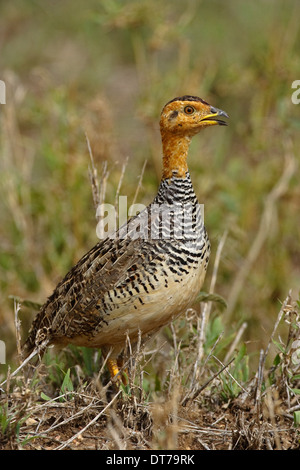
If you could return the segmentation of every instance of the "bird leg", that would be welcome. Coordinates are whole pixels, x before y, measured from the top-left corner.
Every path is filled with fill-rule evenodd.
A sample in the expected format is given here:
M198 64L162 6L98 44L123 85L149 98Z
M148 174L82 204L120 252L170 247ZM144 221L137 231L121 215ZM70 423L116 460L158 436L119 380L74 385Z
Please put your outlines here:
M107 361L107 366L112 380L115 376L119 382L120 383L121 381L124 385L128 385L128 381L125 375L120 372L120 371L123 366L124 362L122 358L114 359L109 358Z
M116 359L108 359L107 361L107 365L111 378L114 378L119 372L118 364Z

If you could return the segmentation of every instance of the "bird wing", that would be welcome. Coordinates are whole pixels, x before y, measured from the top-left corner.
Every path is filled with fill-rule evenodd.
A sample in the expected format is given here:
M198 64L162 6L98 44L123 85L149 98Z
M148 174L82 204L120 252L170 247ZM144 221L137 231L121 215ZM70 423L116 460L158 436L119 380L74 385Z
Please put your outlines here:
M52 294L41 308L33 322L26 344L29 351L34 345L37 332L45 329L52 338L57 338L65 336L72 336L72 329L78 334L92 333L98 326L102 319L105 323L105 314L99 307L99 301L108 292L112 290L118 285L123 284L129 281L131 272L136 270L138 265L143 263L144 254L147 250L149 222L144 212L131 219L133 223L131 227L128 223L121 227L113 238L107 238L96 245L78 261L57 286ZM132 236L137 224L140 229L138 236ZM148 249L148 258L150 254Z

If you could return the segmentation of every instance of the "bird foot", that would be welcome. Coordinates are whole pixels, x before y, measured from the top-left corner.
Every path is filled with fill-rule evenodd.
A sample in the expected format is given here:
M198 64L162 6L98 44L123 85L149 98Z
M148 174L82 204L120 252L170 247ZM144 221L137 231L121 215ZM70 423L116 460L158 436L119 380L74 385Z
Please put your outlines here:
M123 366L123 361L119 359L108 359L107 362L107 366L111 377L113 380L116 376L116 379L119 384L123 383L123 385L127 385L128 381L126 372L126 370L124 374L121 370Z

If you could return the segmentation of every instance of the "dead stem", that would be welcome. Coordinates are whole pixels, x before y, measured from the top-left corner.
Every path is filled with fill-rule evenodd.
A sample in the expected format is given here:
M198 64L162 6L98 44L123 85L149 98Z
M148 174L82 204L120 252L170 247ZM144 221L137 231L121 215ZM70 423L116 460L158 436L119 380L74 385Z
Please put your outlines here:
M56 448L55 450L59 450L64 449L64 448L69 446L73 441L81 435L91 426L96 423L101 416L108 410L115 401L122 391L120 390L119 390L109 403L82 429L79 431L65 442Z
M94 160L90 143L88 136L85 134L88 149L91 163L91 165L89 168L89 175L92 188L93 201L94 203L95 210L97 210L97 208L101 202L100 193L99 183L98 178L97 168L95 167Z
M197 350L197 357L195 363L193 376L192 383L197 381L200 374L199 370L204 354L204 345L205 343L207 326L212 304L211 302L205 302L203 308L201 311L201 315L200 319L197 319L198 343ZM219 242L216 254L213 271L209 292L209 294L213 294L214 292L221 256L224 247L228 232L226 230L222 236Z
M236 334L230 348L226 354L225 359L224 357L224 362L227 362L234 352L235 349L239 343L243 334L246 329L248 325L247 322L243 322Z
M14 301L15 324L16 342L17 350L18 362L19 360L19 365L21 365L22 361L21 338L21 333L20 329L21 323L18 316L19 312L21 308L21 304L18 302Z
M258 369L256 377L257 377L257 382L255 402L257 414L258 418L259 418L261 411L261 387L263 382L264 376L264 372L266 359L269 352L270 347L273 341L275 334L282 319L285 313L287 305L289 305L291 301L291 293L290 291L282 305L276 320L273 330L269 339L269 341L265 350L261 350Z
M229 323L240 294L242 290L247 277L264 244L268 237L271 229L277 202L285 194L288 189L290 181L296 170L296 159L294 154L292 151L290 142L286 142L285 162L285 166L279 179L265 199L265 207L260 222L256 237L255 237L244 262L238 271L228 297L228 306L225 314L226 320Z
M191 397L187 396L181 401L181 405L185 407L189 400L190 401L193 402L202 391L217 377L234 361L235 357L234 357L225 365L204 383L203 385L196 389Z
M138 194L142 184L142 181L143 177L147 162L147 160L145 160L143 165L142 170L140 175L138 184L133 198L132 204L133 206L136 202Z

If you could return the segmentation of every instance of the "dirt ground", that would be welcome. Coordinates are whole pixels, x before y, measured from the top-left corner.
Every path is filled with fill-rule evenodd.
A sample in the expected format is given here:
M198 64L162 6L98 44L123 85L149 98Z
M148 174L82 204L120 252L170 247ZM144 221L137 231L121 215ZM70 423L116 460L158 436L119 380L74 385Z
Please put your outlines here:
M96 396L75 393L70 401L53 401L42 403L27 403L27 411L21 419L22 424L15 435L7 433L0 443L0 449L53 450L59 449L72 450L182 450L295 450L300 448L300 433L294 425L292 415L286 411L284 403L274 395L265 397L261 406L255 406L254 399L240 397L229 403L217 404L209 397L189 401L185 406L179 404L178 395L167 402L160 400L155 403L141 404L133 397L125 397L118 391L106 405L102 399ZM25 408L28 397L23 393L9 399L14 399L16 408L21 416L23 402ZM16 424L18 417L16 412L15 416Z

